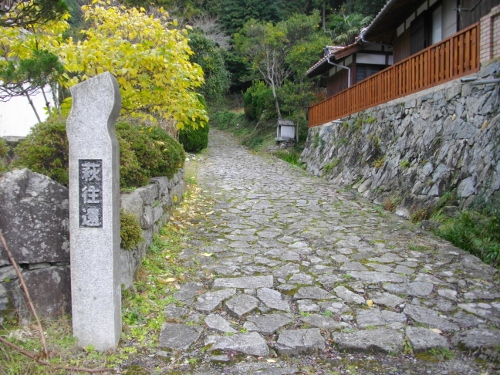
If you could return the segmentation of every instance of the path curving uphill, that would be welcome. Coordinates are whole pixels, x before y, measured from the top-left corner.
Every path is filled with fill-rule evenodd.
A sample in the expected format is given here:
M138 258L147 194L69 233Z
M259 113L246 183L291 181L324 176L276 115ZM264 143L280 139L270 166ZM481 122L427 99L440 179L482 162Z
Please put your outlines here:
M198 183L216 202L209 220L191 229L193 238L180 258L198 265L200 279L183 284L175 295L180 304L167 305L167 322L160 333L160 346L163 351L182 351L186 358L196 358L184 373L203 374L452 374L494 373L500 369L494 362L499 360L500 336L500 297L499 278L496 270L478 259L404 220L380 210L371 203L272 157L255 155L236 143L230 135L215 130L210 133L209 154L199 170ZM487 361L473 361L478 356Z

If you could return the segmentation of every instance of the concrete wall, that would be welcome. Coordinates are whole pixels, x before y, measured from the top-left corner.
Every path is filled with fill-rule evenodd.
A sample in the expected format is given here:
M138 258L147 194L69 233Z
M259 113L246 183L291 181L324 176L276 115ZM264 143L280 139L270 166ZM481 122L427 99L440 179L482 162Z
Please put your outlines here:
M405 217L417 211L434 206L444 193L454 191L464 207L478 198L485 199L496 197L500 200L500 84L476 85L472 82L464 83L458 80L349 116L338 123L309 128L307 143L301 157L303 162L307 163L307 169L316 175L323 176L338 186L352 188L365 197L381 204L388 200L399 204L399 212ZM500 61L487 67L476 75L482 80L497 77L500 73Z

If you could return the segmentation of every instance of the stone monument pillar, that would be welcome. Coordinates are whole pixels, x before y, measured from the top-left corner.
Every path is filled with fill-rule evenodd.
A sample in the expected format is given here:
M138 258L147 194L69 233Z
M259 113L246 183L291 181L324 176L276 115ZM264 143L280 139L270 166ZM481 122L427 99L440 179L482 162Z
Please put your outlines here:
M120 264L119 260L120 242L120 224L119 147L115 131L115 123L121 107L121 99L116 79L107 72L79 84L71 88L73 100L71 112L67 122L67 132L69 143L70 250L73 333L81 346L92 345L97 351L116 347L119 341L122 329L121 306Z

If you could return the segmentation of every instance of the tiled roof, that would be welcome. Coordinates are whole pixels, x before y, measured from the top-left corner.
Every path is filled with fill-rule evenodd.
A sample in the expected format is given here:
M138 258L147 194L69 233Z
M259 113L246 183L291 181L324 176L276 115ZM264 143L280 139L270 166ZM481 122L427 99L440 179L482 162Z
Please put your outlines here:
M347 46L326 46L324 56L310 68L305 74L310 78L320 74L316 71L324 65L327 64L330 57L333 57L333 60L337 60L340 58L348 56L353 53L358 51L359 44L357 40L356 42Z

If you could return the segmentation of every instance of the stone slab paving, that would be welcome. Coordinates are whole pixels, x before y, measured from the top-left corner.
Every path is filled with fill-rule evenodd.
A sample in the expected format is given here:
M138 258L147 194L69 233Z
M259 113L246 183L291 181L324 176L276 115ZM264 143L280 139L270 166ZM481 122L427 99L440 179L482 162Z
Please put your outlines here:
M312 355L325 360L335 353L362 353L367 363L383 353L399 356L410 348L416 353L434 350L462 350L479 355L491 362L497 361L500 342L500 291L497 271L471 255L354 195L272 157L258 156L246 150L225 133L212 130L208 155L200 167L198 179L201 188L216 201L206 220L191 229L191 238L180 259L197 265L199 278L181 286L176 298L181 306L169 305L166 311L167 322L160 333L160 347L164 350L180 350L196 352L202 364L194 373L301 373L308 360L294 361L290 358ZM445 374L474 373L477 369L463 363L455 366L464 370L435 372ZM225 371L213 370L210 365L225 362ZM424 373L425 366L416 364L416 371L390 373ZM244 370L255 363L254 370Z

